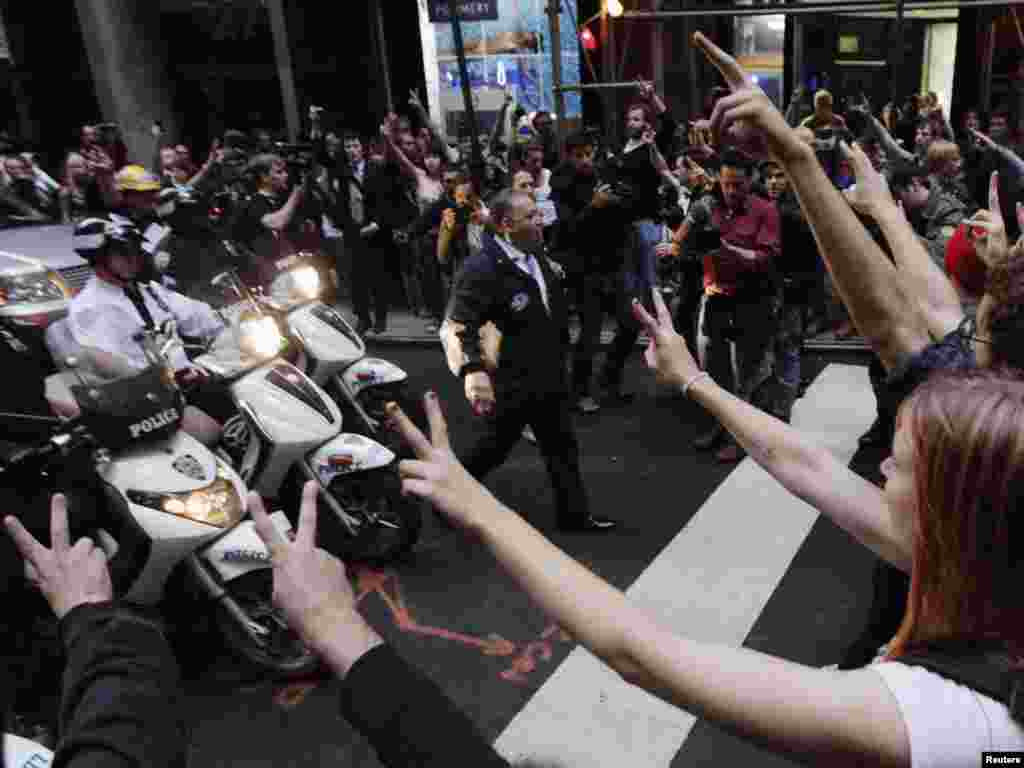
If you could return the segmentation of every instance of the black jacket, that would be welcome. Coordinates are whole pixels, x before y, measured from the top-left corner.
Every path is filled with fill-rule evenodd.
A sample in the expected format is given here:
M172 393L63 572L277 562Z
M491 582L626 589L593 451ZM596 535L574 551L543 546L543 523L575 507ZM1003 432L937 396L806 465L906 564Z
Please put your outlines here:
M514 264L492 235L485 233L483 251L466 261L456 278L447 312L447 319L462 326L457 335L466 363L461 371L462 375L485 368L479 338L480 327L491 321L503 335L494 383L497 391L563 392L566 387L564 362L568 339L567 316L563 280L545 256L537 258L546 284L550 311L546 311L538 283Z
M487 768L507 768L508 764L482 737L470 719L453 704L435 683L409 664L386 644L369 651L353 665L341 686L341 713L373 746L381 762L389 768L448 768L459 765Z
M621 265L621 250L627 230L627 216L616 205L597 210L591 206L594 191L600 182L597 175L585 176L578 174L570 163L565 163L554 171L551 181L551 197L557 208L556 231L554 249L558 258L572 274L615 273Z
M61 633L68 655L60 715L61 740L53 768L185 768L188 741L177 667L160 625L142 611L110 603L80 606L69 613L61 623ZM384 645L369 651L352 666L341 685L340 705L343 716L372 744L382 763L390 768L425 768L458 765L505 768L509 765L482 737L470 719L455 706L437 685Z
M381 177L382 171L367 160L363 179L361 183L355 176L350 165L342 154L337 164L329 174L329 179L334 189L334 197L330 215L333 222L343 233L347 243L359 242L361 227L375 221L382 230L369 239L371 243L384 237L385 224L381 220ZM351 215L351 199L352 185L356 186L362 191L364 204L365 217L362 223L354 222ZM391 239L388 232L387 239Z
M110 603L79 606L66 615L59 625L67 656L60 710L60 744L53 764L54 768L185 767L188 742L177 665L159 624L143 612Z

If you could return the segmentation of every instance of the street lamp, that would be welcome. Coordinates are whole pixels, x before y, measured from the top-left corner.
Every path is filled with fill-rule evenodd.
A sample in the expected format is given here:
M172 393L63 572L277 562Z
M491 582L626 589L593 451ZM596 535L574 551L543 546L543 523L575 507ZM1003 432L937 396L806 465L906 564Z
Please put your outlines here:
M605 7L607 13L611 16L615 18L621 17L624 12L624 8L621 0L606 0Z

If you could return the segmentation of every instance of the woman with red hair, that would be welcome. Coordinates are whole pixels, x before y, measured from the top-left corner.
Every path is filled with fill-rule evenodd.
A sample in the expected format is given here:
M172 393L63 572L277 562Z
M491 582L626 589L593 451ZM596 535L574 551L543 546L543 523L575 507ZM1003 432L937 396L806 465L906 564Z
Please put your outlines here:
M652 292L658 318L633 305L651 340L646 359L661 380L695 399L725 426L747 453L796 497L809 503L882 558L910 575L910 595L902 624L885 651L868 666L849 671L816 668L742 648L697 641L671 633L656 618L557 548L469 475L452 453L437 397L428 393L426 407L432 433L429 442L396 406L389 410L396 426L413 447L419 460L400 463L403 491L422 496L486 547L548 616L628 682L753 743L806 764L951 767L976 764L982 751L1024 750L1024 727L1001 701L957 683L920 665L909 656L929 652L995 654L1013 668L1024 658L1024 606L1019 593L1024 573L1024 530L1015 521L1024 492L1024 379L982 370L938 373L919 387L901 407L892 455L883 463L884 489L861 478L830 452L785 423L722 389L700 368L673 327L669 312L657 290Z

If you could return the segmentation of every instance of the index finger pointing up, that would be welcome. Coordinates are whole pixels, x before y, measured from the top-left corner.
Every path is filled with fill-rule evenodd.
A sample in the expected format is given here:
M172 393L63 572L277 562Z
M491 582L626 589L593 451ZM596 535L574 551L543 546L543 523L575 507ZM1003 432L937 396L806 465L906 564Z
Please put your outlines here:
M262 500L256 492L249 492L248 507L257 533L267 548L273 561L284 552L288 543L266 513Z
M709 40L701 32L696 32L693 37L693 41L703 52L708 60L717 68L733 91L750 83L747 74L735 59Z
M70 544L69 526L67 515L67 504L66 497L62 494L54 494L51 499L51 546L55 554L60 554L68 551Z
M673 324L670 312L659 289L654 287L652 290L653 298L653 302L659 322L663 327L672 328Z
M312 551L316 546L318 485L315 481L308 481L303 485L302 498L298 523L298 529L295 539L295 545L305 551Z
M418 427L414 424L396 403L389 403L386 407L386 412L393 422L399 433L418 458L426 458L432 449L431 443Z
M990 178L989 195L989 210L994 214L1001 215L1000 199L999 192L999 175L998 171L993 171Z
M24 528L18 519L8 515L4 522L20 554L25 561L34 564L43 562L47 550L35 539L33 535Z

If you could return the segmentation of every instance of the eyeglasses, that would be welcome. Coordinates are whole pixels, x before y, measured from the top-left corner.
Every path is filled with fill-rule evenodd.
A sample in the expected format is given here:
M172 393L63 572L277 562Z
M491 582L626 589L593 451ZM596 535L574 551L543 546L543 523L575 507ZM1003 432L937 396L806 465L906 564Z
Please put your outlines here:
M985 344L994 344L991 339L982 338L976 335L976 318L969 316L965 316L957 327L956 332L959 337L966 341L974 341Z

